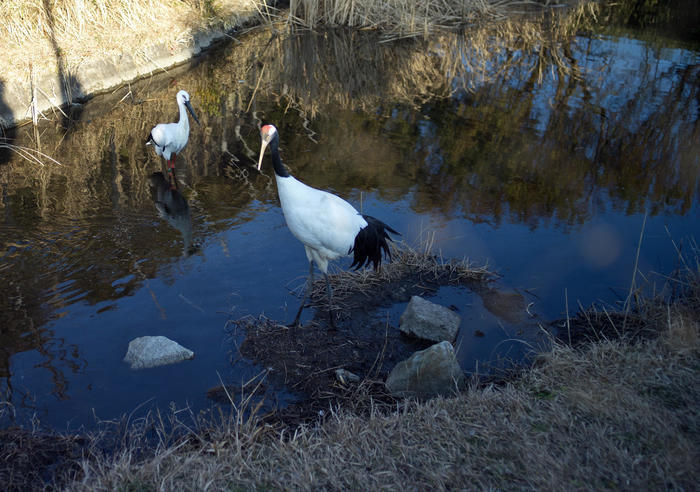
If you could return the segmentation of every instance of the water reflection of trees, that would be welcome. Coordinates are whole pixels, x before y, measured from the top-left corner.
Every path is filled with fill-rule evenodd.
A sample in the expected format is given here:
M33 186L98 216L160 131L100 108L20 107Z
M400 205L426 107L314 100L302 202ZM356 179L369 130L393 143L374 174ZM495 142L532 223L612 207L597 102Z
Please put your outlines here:
M28 279L19 277L24 272L14 269L10 270L11 263L3 263L3 294L0 298L0 370L0 401L18 404L17 398L22 398L21 405L28 406L35 396L27 392L26 387L14 388L11 381L10 357L23 352L38 351L38 360L34 366L46 369L51 375L54 396L66 399L68 387L68 379L63 369L74 372L83 368L84 364L75 345L67 344L63 338L57 336L43 325L52 316L48 307L40 303L41 296L37 295L43 288L42 281L38 279Z
M527 82L514 83L518 78L506 76L484 84L484 88L464 97L464 103L456 106L453 100L445 100L424 107L434 127L435 141L428 141L423 148L434 147L421 156L423 174L435 193L426 194L421 204L426 207L445 205L462 208L467 214L488 216L491 210L496 220L506 211L510 220L535 223L539 220L557 219L565 223L580 222L591 213L592 207L611 206L628 213L641 211L687 213L696 194L698 179L698 86L692 81L697 79L698 66L671 63L656 59L639 44L639 69L604 74L616 83L602 84L596 81L600 74L597 64L582 68L580 74L572 73L529 87ZM570 50L576 58L593 57L600 64L629 63L610 53L593 53L616 46L612 41L598 40L596 48L582 49L583 40L577 39ZM433 172L431 166L437 153L444 163L439 172Z
M686 213L692 205L698 186L698 118L697 53L679 50L663 51L632 39L589 38L575 33L594 24L587 6L564 20L548 19L546 26L524 23L512 28L502 26L386 46L337 31L311 36L272 39L265 61L285 76L282 88L273 78L268 79L267 94L283 94L279 102L300 112L302 118L311 119L312 138L334 147L328 151L321 147L308 154L308 142L287 136L288 160L319 186L393 189L417 185L413 206L420 210L460 211L474 220L510 220L531 224L552 220L560 224L581 223L596 209L611 206L628 214L640 211ZM300 132L298 121L283 129L283 136ZM380 135L391 135L390 145L381 141ZM329 121L334 118L343 121L339 126Z
M214 177L243 175L258 146L256 125L263 119L278 121L285 139L287 160L308 175L323 174L310 180L339 187L396 188L396 176L405 177L403 187L421 179L416 207L459 208L474 219L507 213L511 220L555 219L568 222L583 221L598 190L611 194L615 207L636 211L644 208L687 211L695 191L694 150L678 143L696 141L697 68L667 62L639 43L640 72L610 71L624 56L615 40L579 38L575 32L594 26L595 8L586 5L571 13L538 20L517 21L426 39L383 44L378 34L343 29L298 35L263 29L218 52L212 61L176 75L179 85L189 88L207 120L203 131L193 131L186 153L185 178L192 187ZM90 215L94 208L92 196L103 194L102 185L112 187L115 204L133 208L145 198L144 178L155 164L140 144L147 125L175 112L169 79L138 87L112 111L94 116L93 123L77 127L78 135L56 142L58 158L68 155L69 169L52 169L51 186L67 190L60 202L71 217ZM240 205L253 198L271 198L248 186ZM90 193L68 193L87 181L95 189ZM610 106L624 85L624 108ZM675 162L678 169L658 175L658 170ZM72 145L81 142L80 156L71 155ZM314 142L335 144L333 149L314 146ZM602 76L617 80L616 84L598 79Z

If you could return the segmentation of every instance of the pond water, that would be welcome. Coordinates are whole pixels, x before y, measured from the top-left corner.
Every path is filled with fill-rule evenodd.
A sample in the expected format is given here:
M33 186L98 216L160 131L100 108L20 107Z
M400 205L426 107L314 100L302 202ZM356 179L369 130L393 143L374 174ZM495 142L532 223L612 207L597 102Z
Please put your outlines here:
M282 155L292 174L314 187L332 191L401 232L406 243L417 247L429 239L444 258L467 258L498 273L497 291L522 294L532 316L524 324L493 308L485 298L461 287L444 287L432 299L457 308L463 318L457 354L466 372L500 357L520 358L548 323L593 302L620 303L629 293L641 231L636 284L664 283L663 275L680 266L673 244L683 245L698 232L700 153L700 50L690 40L618 27L595 27L587 34L557 38L533 27L540 37L531 42L493 30L435 35L428 39L385 42L375 33L344 31L295 34L263 27L213 50L191 64L161 73L74 107L69 120L59 115L35 130L25 125L8 133L16 145L39 149L61 163L36 164L8 152L0 155L0 383L4 425L37 416L43 425L64 430L156 406L201 410L212 406L205 392L221 383L240 384L262 370L256 361L240 360L227 322L248 315L291 321L299 300L289 292L302 286L308 269L302 246L286 228L268 160L261 175L251 170L259 149L259 124L274 123L280 131ZM148 178L164 164L143 144L153 124L176 118L175 93L187 89L202 124L191 128L189 143L178 160L179 186L190 208L192 222L168 221L157 212ZM129 341L143 335L165 335L197 353L194 361L134 372L122 361ZM405 302L378 311L395 330ZM276 394L282 404L295 397L283 387Z

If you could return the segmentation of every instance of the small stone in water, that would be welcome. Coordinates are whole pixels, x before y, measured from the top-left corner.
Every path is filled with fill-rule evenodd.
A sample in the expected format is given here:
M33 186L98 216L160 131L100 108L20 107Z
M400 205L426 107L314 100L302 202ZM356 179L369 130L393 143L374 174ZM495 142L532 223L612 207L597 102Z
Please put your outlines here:
M148 368L171 364L194 358L194 352L163 336L143 336L130 341L124 361L130 364L132 369L139 369Z

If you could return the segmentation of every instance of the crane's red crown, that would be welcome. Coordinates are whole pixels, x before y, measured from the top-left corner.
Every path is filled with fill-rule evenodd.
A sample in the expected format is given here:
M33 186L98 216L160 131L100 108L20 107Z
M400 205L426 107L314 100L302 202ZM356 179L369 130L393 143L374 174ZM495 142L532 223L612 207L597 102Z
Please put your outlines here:
M276 132L276 128L272 125L268 124L269 125L264 125L261 129L261 133L264 135L272 135Z

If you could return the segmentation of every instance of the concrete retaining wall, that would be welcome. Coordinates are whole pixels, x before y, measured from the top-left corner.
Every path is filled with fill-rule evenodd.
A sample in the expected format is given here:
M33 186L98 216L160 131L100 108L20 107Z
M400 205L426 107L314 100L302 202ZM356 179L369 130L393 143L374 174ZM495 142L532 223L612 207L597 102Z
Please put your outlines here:
M76 67L69 67L69 73L63 74L56 73L41 77L37 76L35 80L36 109L42 113L50 112L52 108L61 107L70 102L80 102L95 94L101 93L143 77L158 73L189 60L207 48L214 42L230 35L230 32L215 31L204 33L197 33L190 44L172 49L165 44L153 46L145 51L145 55L124 54L110 58L91 59L83 62ZM8 129L24 121L32 118L32 91L30 77L26 77L21 80L3 80L0 71L0 127ZM251 22L252 14L246 22Z

